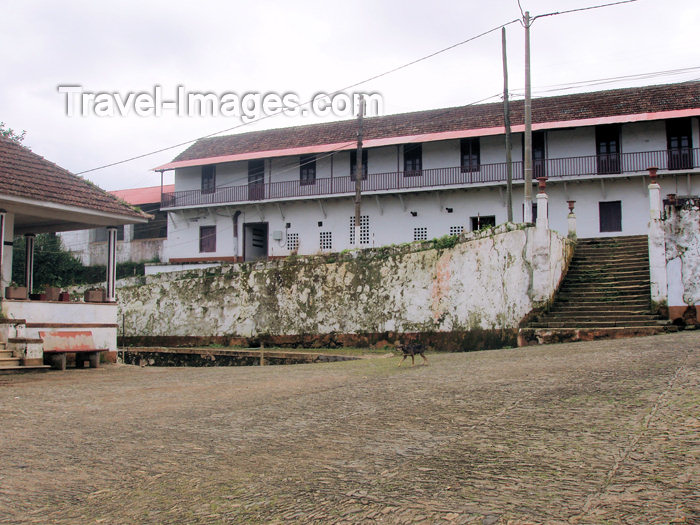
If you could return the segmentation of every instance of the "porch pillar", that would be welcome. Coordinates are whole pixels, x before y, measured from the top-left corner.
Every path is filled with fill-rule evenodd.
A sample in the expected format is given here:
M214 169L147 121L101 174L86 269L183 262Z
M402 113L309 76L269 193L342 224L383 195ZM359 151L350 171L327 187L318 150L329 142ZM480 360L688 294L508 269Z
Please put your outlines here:
M33 287L34 252L35 234L31 233L27 233L25 236L25 282L28 294L32 293Z
M117 227L107 227L108 242L107 259L107 279L106 302L116 302L116 259L117 237Z
M661 214L661 188L657 181L657 167L649 168L650 178L649 191L650 213L648 240L648 247L650 274L650 283L652 307L656 310L665 310L667 306L668 290L666 263L665 237L664 224Z
M4 277L4 252L5 230L5 222L6 210L0 208L0 293L4 293L3 291L5 286Z

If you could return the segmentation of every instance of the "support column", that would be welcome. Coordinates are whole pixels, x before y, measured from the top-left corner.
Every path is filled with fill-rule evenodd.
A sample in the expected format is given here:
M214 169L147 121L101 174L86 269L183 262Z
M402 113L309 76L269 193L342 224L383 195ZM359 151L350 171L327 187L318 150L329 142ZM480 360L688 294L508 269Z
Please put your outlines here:
M108 239L107 262L107 283L106 302L116 302L116 259L117 237L117 227L108 227L107 230Z
M31 295L33 288L34 253L35 234L29 233L25 235L25 284L27 288L27 293Z
M667 309L668 295L668 287L666 265L665 234L661 211L661 188L657 181L657 167L648 168L650 176L649 192L650 214L648 241L650 276L651 299L653 308L663 310Z
M536 229L548 229L548 197L545 191L547 177L538 177L539 184L538 188L539 190L536 197L537 201L537 210Z
M576 227L576 217L574 213L574 206L576 201L572 200L567 201L569 209L569 213L567 217L568 227L568 238L574 240L577 238Z
M0 208L0 293L4 293L4 289L6 285L4 278L4 252L5 230L5 222L6 210Z
M548 226L548 197L545 190L547 177L538 177L539 185L539 191L537 195L537 217L534 231L532 263L533 263L532 274L532 286L531 297L535 303L543 304L551 299L551 291L553 290L551 280L551 273L550 246L551 238Z

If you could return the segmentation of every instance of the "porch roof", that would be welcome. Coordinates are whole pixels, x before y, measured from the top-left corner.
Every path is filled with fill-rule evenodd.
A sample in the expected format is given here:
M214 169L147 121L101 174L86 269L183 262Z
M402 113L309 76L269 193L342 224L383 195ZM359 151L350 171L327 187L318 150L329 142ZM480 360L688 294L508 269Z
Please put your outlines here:
M91 183L71 173L12 140L0 137L0 208L14 214L15 234L65 231L102 226L147 222L150 216L130 206Z

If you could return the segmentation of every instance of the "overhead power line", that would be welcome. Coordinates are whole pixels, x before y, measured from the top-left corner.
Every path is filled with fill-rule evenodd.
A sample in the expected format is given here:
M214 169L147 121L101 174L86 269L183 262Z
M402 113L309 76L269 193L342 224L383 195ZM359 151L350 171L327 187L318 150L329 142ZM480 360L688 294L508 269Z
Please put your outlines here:
M700 65L695 67L683 68L635 74L601 78L558 84L545 85L534 88L538 94L551 92L564 91L585 87L615 83L626 80L637 80L679 75L689 73L700 70ZM517 90L509 92L517 96L522 96L522 92Z
M535 16L531 18L531 22L534 22L537 18L541 18L549 16L553 16L591 10L596 9L613 6L617 5L631 3L639 0L622 0L615 2L609 3L580 8L573 9L562 11L553 12ZM518 2L519 6L520 4L519 0ZM521 10L522 13L522 7Z
M375 75L332 92L327 96L331 97L348 90L378 79L401 70L478 39L509 25L518 22L518 18L505 23L462 41L456 43L419 58L396 67L379 74ZM239 129L250 124L260 122L266 119L280 115L282 112L265 115L255 120L241 123L235 126L163 148L86 170L80 171L75 174L80 175L133 161L194 143L199 140L212 137L217 135ZM296 109L312 104L312 99L308 101L292 106L288 109Z

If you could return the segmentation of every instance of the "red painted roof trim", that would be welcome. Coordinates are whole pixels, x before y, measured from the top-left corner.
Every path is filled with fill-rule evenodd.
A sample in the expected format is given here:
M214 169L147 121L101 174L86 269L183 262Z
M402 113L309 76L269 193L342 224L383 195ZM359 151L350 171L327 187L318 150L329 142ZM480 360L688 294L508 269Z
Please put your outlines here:
M216 164L263 158L291 156L334 151L353 150L356 146L354 142L325 144L286 149L262 151L172 162L156 167L152 171L164 171L179 168ZM636 114L621 115L584 119L538 123L532 125L532 130L542 130L619 123L640 122L694 116L700 116L700 108ZM502 126L489 128L473 129L425 134L390 137L363 141L363 146L367 148L393 145L407 143L418 143L481 136L490 136L504 134L506 129ZM512 127L512 132L524 132L524 125L516 125Z

